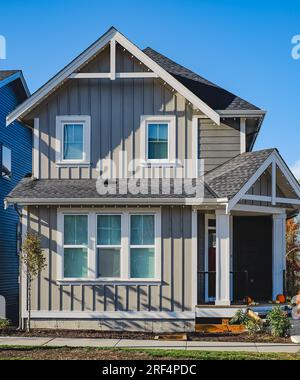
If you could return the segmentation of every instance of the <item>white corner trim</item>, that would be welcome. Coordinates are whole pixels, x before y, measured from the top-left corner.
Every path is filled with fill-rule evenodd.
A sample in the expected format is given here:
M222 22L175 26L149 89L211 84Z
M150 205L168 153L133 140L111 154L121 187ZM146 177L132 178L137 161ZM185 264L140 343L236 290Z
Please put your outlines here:
M199 155L198 148L199 150L198 137L198 122L199 118L194 116L193 115L192 124L192 157L194 165L193 171L194 173L195 178L197 178L199 177L199 173L198 162Z
M34 121L33 140L33 176L38 179L39 177L39 168L40 164L39 155L39 145L40 137L39 122L39 118L35 118Z
M275 156L272 162L272 176L271 181L272 179L271 190L271 202L273 206L276 204L276 163Z
M246 152L246 118L240 118L240 152L241 154Z
M114 28L112 28L68 65L52 79L38 90L37 92L24 102L11 113L7 116L7 125L27 113L44 97L48 96L50 92L66 80L67 80L70 75L77 71L90 59L113 39L113 40L121 45L161 78L165 81L179 93L183 96L197 108L205 114L218 125L220 125L220 115L176 79L159 65L155 62Z
M66 312L62 311L32 311L31 316L35 319L59 318L66 319L138 319L161 320L175 319L178 320L195 320L195 311L177 312L160 312L126 311L118 311L90 312L80 312L70 311Z
M193 209L192 212L191 219L192 217L192 228L191 235L192 233L191 250L191 255L192 259L191 262L192 266L191 271L192 269L191 282L191 289L192 307L196 306L197 304L198 298L197 289L198 285L197 281L198 273L198 262L197 264L198 258L197 256L198 252L197 246L198 226L198 215L197 210Z
M142 161L142 165L161 165L159 164L166 165L170 164L175 165L176 163L176 154L175 150L176 144L176 116L172 115L141 115L140 120L140 134L141 138L140 157ZM164 160L152 160L148 159L148 123L168 123L168 159Z
M55 147L56 161L56 165L61 166L65 166L72 165L70 166L90 165L91 143L91 116L87 115L64 115L62 116L56 116L56 133L55 137L56 141ZM83 160L67 160L63 159L63 143L64 145L63 128L64 124L68 124L69 123L82 123L84 131L83 136Z

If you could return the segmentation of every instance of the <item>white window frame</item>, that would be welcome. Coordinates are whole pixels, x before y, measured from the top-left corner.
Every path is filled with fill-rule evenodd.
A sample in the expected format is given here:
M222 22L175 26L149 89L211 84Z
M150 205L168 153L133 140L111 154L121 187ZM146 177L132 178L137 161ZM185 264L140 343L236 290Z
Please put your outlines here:
M56 165L60 166L61 165L67 166L70 165L90 165L90 161L91 129L91 116L73 115L71 116L57 116L56 119ZM83 124L83 158L79 160L69 159L64 159L63 155L64 145L64 124Z
M142 115L140 123L141 137L141 156L142 164L150 165L154 164L165 165L175 165L176 163L175 151L176 143L176 116L168 115ZM151 124L168 124L168 159L148 159L148 125Z
M122 213L115 212L111 212L103 213L105 212L101 213L96 213L96 232L95 236L96 246L95 252L96 258L95 257L96 263L96 275L99 280L108 281L113 281L124 277L124 274L122 262L122 223L122 218L123 218ZM113 215L121 217L121 240L120 245L101 245L97 243L98 239L98 235L97 220L99 215L102 216L113 216ZM109 249L119 249L120 251L120 277L109 277L111 278L106 277L102 277L98 276L98 249L102 249L100 248Z
M70 211L70 209L60 208L57 213L57 284L80 283L88 283L133 284L141 284L161 283L161 209L157 208L149 210L149 208L141 208L137 209L122 208L110 210L93 208L93 211L81 209L74 209ZM155 278L130 278L130 215L155 215L154 227L155 229L155 265ZM64 215L88 215L88 276L85 278L64 278ZM98 247L97 242L97 215L116 215L121 215L121 238L120 261L120 278L110 278L98 277L97 250Z
M149 278L153 280L157 277L157 276L159 269L157 266L157 260L158 262L156 251L157 246L156 241L157 227L156 229L157 221L157 214L150 212L147 213L143 212L133 212L129 214L129 275L132 280L136 279L138 280L145 281L150 279L148 278L137 278L131 277L131 270L130 266L131 260L131 249L137 248L154 249L154 278ZM135 245L131 244L131 216L133 216L134 215L153 215L154 217L154 244L150 245Z
M60 223L60 228L62 232L62 242L61 240L62 246L62 259L61 261L62 267L60 270L62 278L67 278L65 279L72 280L76 279L78 278L70 277L65 277L64 274L64 250L67 248L82 248L87 249L87 275L88 276L79 278L79 279L84 280L88 278L89 277L90 257L90 253L89 234L89 230L90 222L89 213L83 212L82 213L76 212L71 212L67 213L63 213L62 216ZM87 216L87 225L88 241L87 245L66 245L64 242L64 217L66 216Z

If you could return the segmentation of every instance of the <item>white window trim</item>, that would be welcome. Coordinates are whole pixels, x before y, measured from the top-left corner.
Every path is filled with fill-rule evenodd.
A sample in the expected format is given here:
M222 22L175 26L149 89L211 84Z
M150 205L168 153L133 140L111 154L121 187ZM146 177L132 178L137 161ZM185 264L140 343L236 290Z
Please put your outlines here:
M216 222L216 215L212 214L205 214L205 252L204 267L205 272L208 272L209 268L208 267L208 256L209 258L208 251L209 246L208 235L210 230L211 230L216 232L216 226L212 227L213 226L209 226L209 220L215 220ZM208 276L205 276L205 302L210 302L215 301L215 297L209 297L208 294L208 284L209 286Z
M142 165L163 165L161 166L167 165L176 166L176 155L175 151L176 143L176 116L170 115L141 115L140 125L141 137L141 155ZM168 159L148 159L148 124L152 123L161 123L168 124Z
M100 209L95 209L92 211L86 211L83 209L66 209L60 208L57 213L57 283L67 284L70 283L91 283L95 284L99 283L122 284L133 283L140 284L161 283L161 210L157 208L149 210L141 208L137 211L136 209L116 209L111 211ZM146 215L148 214L155 215L155 278L130 278L130 215ZM86 278L64 278L64 250L63 239L64 215L88 215L88 235L89 239L88 250L88 274ZM120 278L111 278L97 277L97 243L96 239L97 235L97 215L112 215L114 214L121 215L121 237Z
M91 116L74 115L69 116L57 116L56 119L56 166L81 165L90 165L90 152L91 138L90 140L91 132ZM84 125L83 142L83 159L79 160L69 160L63 158L63 149L64 143L63 139L64 137L63 128L64 124L71 124L71 123Z

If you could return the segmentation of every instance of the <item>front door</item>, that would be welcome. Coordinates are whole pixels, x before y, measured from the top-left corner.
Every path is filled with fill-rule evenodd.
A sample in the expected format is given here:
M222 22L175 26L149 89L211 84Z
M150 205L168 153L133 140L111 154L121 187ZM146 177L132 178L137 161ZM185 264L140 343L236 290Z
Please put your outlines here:
M271 300L272 296L272 218L268 216L251 217L237 216L233 218L233 263L234 273L233 271L234 300L242 300L246 295L251 297L256 301L262 301ZM244 271L248 271L248 285L246 285Z
M216 296L216 220L214 215L206 215L206 245L205 264L206 270L205 279L206 277L205 286L206 290L205 301L207 302L214 301Z

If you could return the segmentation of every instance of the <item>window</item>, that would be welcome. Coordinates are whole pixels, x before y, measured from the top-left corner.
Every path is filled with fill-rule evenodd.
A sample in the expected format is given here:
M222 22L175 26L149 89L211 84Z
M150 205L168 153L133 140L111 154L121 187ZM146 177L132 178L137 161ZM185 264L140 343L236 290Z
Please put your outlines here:
M129 209L116 209L112 211L94 210L76 212L72 213L67 209L61 209L58 213L57 226L58 262L57 260L58 282L67 283L93 281L101 283L106 282L116 283L125 281L132 283L149 281L151 283L160 281L161 273L161 212L159 208L151 209L141 209Z
M141 159L147 164L156 164L165 165L176 164L175 149L176 142L175 139L176 116L143 116L141 118Z
M82 278L87 277L88 257L88 215L64 215L64 278Z
M11 149L3 145L2 148L2 155L1 159L2 169L2 177L8 179L10 179L12 175L12 160Z
M168 130L169 124L158 124L148 123L148 159L157 160L168 159Z
M56 163L59 165L75 164L82 165L90 163L90 116L60 116L56 118L56 135L57 139L56 148Z
M64 135L63 142L64 140L63 157L64 160L83 160L83 128L84 128L83 124L64 124L63 129L64 127Z
M154 215L131 215L130 226L130 278L155 278L155 240Z
M120 263L121 241L121 215L97 215L97 239L98 277L115 278L120 277Z

